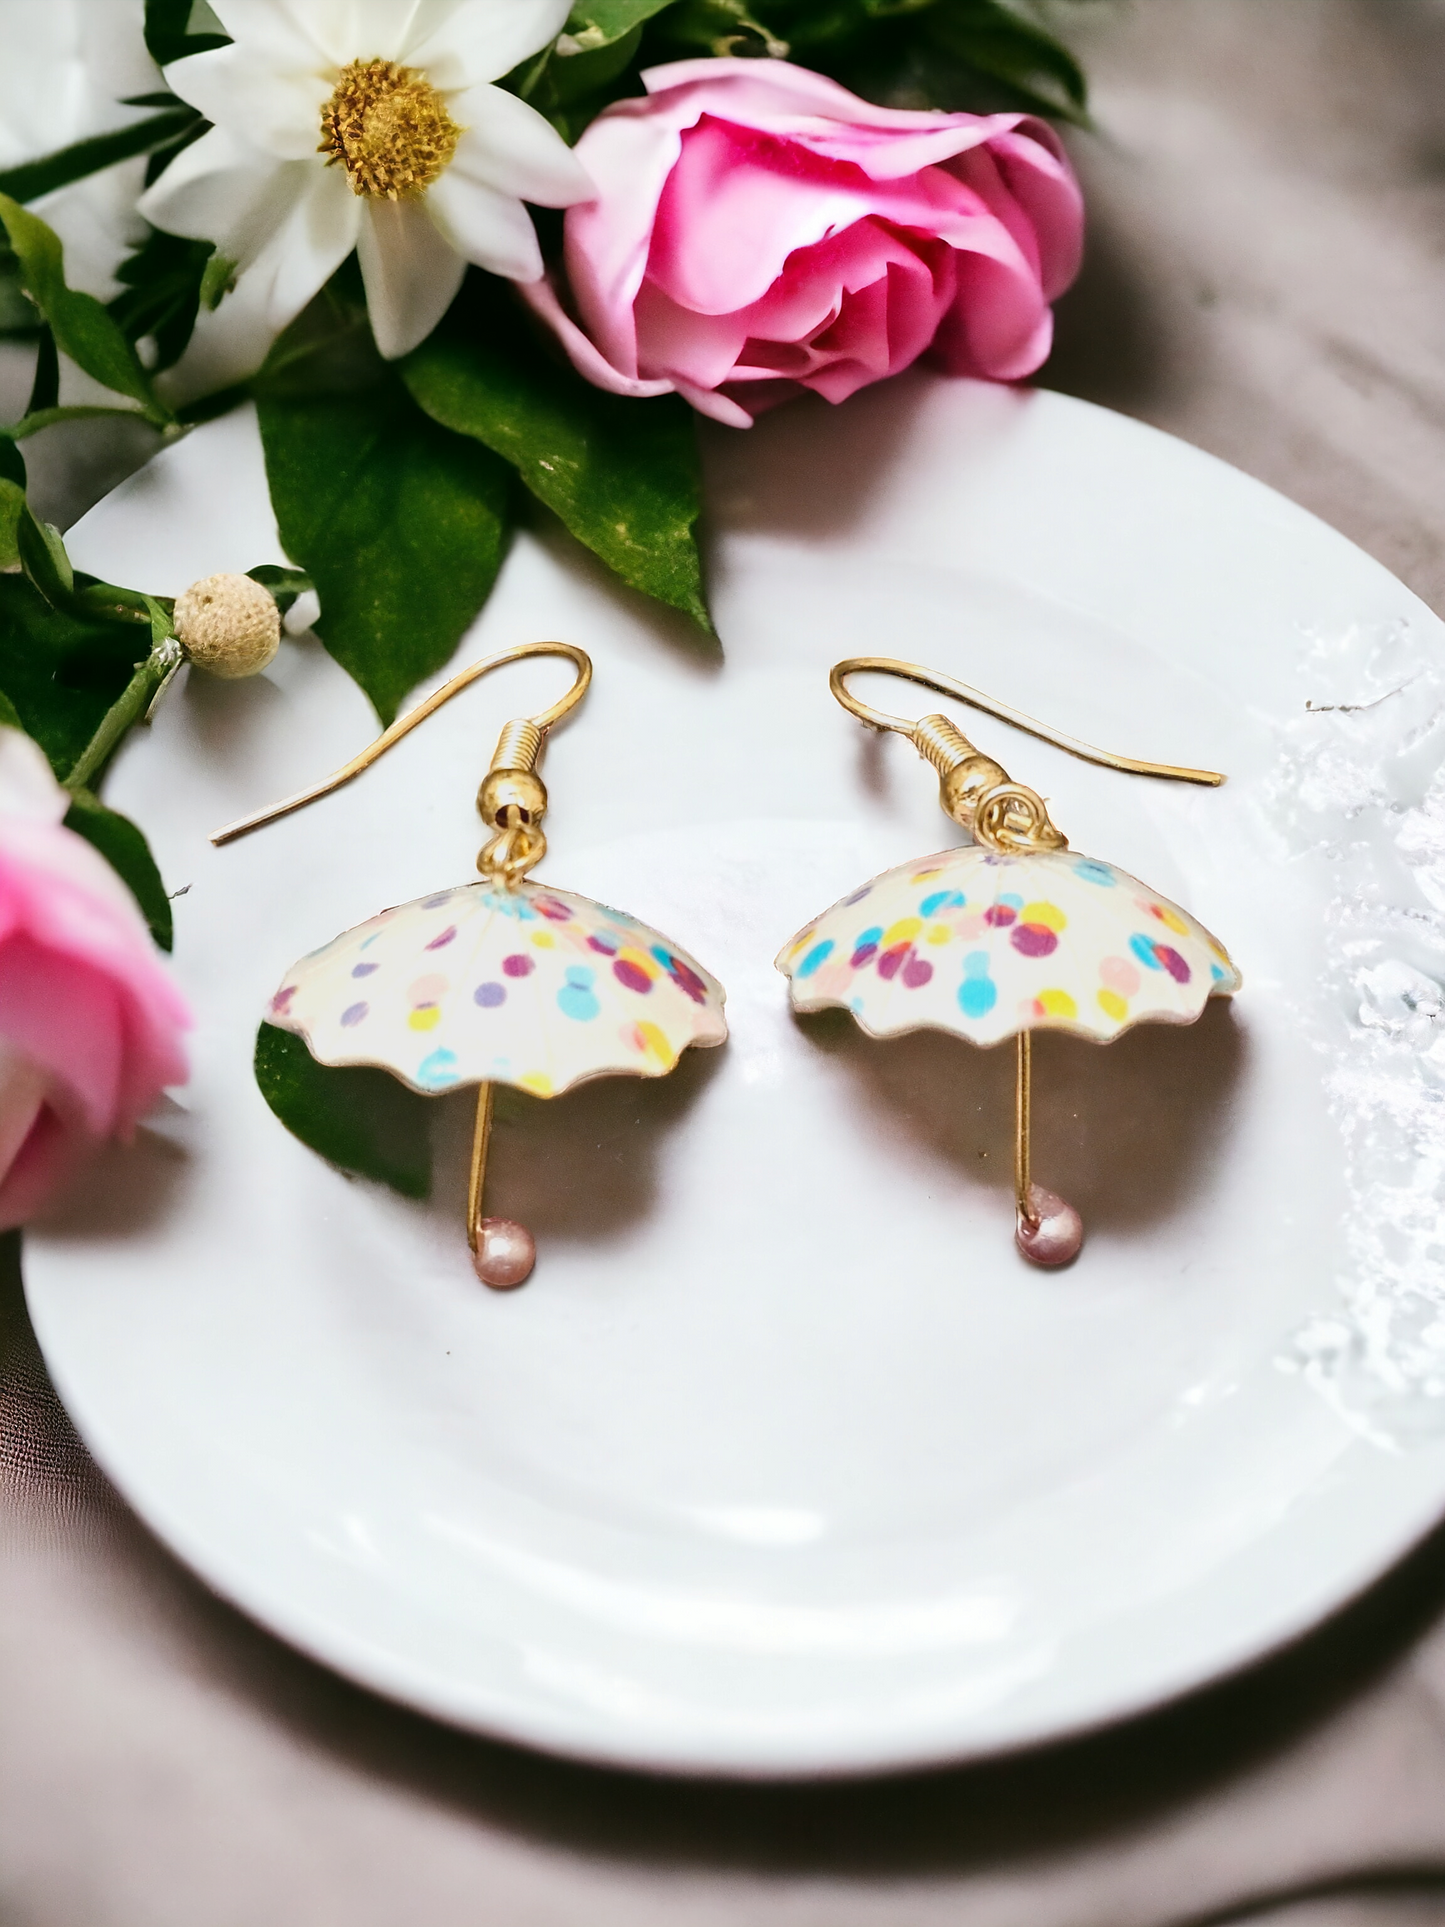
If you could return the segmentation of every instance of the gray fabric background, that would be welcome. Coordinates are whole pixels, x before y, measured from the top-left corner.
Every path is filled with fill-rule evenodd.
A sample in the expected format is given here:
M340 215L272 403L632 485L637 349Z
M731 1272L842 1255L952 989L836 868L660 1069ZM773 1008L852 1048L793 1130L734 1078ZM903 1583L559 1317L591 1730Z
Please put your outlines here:
M367 1697L281 1647L206 1593L129 1517L85 1455L49 1388L28 1327L12 1260L0 1281L0 1924L25 1927L663 1927L1132 1927L1264 1917L1282 1927L1415 1927L1445 1922L1445 1535L1429 1544L1342 1618L1252 1674L1129 1728L1008 1763L867 1786L770 1790L668 1784L579 1769L453 1734ZM1066 16L1094 75L1101 136L1074 142L1091 201L1090 263L1064 308L1049 382L1158 424L1258 475L1324 516L1445 610L1445 0L1094 0ZM55 433L30 449L46 511L64 523L146 451ZM0 404L18 413L24 373L0 364Z

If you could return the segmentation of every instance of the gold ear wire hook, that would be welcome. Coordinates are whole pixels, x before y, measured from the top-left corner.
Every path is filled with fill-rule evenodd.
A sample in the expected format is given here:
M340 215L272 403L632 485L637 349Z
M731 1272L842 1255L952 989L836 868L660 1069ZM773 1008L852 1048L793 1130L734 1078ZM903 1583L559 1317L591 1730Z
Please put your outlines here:
M842 706L867 725L905 735L940 775L940 807L987 849L1017 853L1066 849L1067 840L1052 821L1042 798L1034 790L1012 781L1000 763L980 752L949 717L935 713L913 722L870 708L847 690L846 677L857 672L892 674L958 700L1088 762L1129 773L1216 786L1227 780L1221 773L1121 757L1069 737L955 679L915 664L882 657L861 657L840 661L830 673L830 691Z
M851 694L844 679L853 673L872 672L895 675L939 694L947 695L1085 761L1121 772L1218 787L1228 779L1224 774L1190 767L1160 764L1116 755L1065 735L955 679L913 663L878 657L860 657L839 662L830 673L829 684L832 694L845 709L870 726L900 733L912 739L919 724L872 709Z
M376 762L386 751L460 691L494 669L513 662L539 656L554 656L570 660L578 672L572 685L555 704L534 716L507 723L493 759L492 770L533 771L547 731L581 701L591 681L592 659L579 647L556 640L518 645L478 661L462 671L392 725L360 753L320 783L220 829L209 840L219 847L285 816L342 787Z

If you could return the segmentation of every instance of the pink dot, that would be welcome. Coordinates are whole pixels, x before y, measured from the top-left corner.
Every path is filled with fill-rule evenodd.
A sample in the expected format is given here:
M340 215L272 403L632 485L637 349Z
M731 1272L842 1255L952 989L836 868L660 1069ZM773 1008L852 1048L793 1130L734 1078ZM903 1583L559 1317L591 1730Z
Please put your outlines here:
M926 960L910 955L902 970L902 981L907 988L921 988L933 978L933 965Z
M533 958L523 953L514 953L504 958L502 964L503 973L510 978L523 978L529 975L535 967Z
M651 988L651 980L644 971L635 964L625 959L617 959L612 966L614 976L624 987L638 994L648 994Z
M1138 967L1125 958L1114 956L1103 959L1099 967L1099 974L1104 984L1126 998L1131 997L1137 993L1141 981Z
M1011 942L1016 951L1025 956L1033 958L1047 957L1058 947L1057 935L1045 924L1023 923L1011 931Z

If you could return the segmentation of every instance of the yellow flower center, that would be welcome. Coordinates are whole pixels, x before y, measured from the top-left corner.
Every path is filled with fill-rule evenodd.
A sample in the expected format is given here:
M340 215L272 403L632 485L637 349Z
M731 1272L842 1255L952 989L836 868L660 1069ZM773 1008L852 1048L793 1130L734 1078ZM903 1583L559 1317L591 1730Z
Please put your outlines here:
M355 61L346 66L322 111L320 152L328 156L328 165L344 164L354 193L393 200L421 193L436 180L451 160L462 130L453 122L437 90L419 73L386 60Z

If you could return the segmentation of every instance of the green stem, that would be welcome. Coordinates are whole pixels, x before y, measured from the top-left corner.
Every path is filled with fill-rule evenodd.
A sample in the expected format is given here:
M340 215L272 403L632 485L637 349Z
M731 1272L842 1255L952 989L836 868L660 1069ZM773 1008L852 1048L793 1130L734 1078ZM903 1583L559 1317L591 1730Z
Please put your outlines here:
M65 780L64 787L73 794L85 789L92 789L109 760L130 728L142 718L175 660L174 653L159 645L137 666L131 679L101 721L89 743Z

